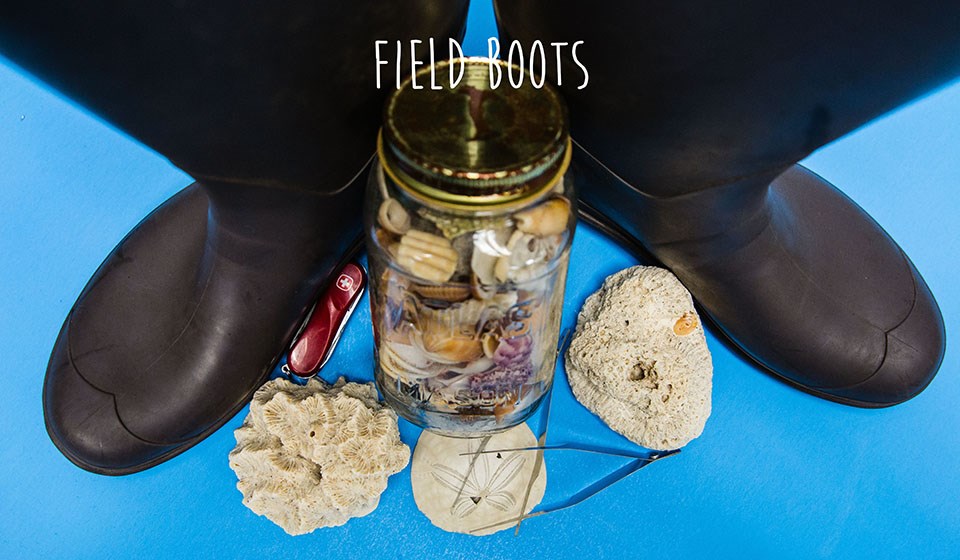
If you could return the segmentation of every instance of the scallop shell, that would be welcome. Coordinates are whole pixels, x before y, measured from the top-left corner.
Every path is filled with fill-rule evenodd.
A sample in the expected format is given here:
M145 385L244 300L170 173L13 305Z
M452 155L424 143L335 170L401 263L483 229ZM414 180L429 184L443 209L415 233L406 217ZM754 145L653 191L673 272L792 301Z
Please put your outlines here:
M439 363L451 365L472 361L485 356L482 340L483 330L493 323L497 325L517 302L517 292L502 293L485 300L470 299L443 309L422 308L419 317L419 333L413 333L412 342L429 359Z
M421 336L420 341L426 354L433 360L443 363L461 363L468 362L483 356L477 330L482 310L478 306L459 304L443 310L424 310L421 319Z
M565 198L557 197L549 200L530 209L519 212L514 215L518 230L538 236L547 236L560 234L566 229L570 216L571 209L570 204Z
M463 301L469 298L471 294L471 287L460 285L424 285L416 284L411 286L411 290L421 297L427 299L437 300L455 303Z
M412 345L383 340L379 348L379 364L382 371L393 378L398 378L404 381L428 379L437 376L441 371L423 351Z
M457 363L470 362L479 358L484 355L480 340L475 337L458 334L450 335L440 330L433 330L423 333L423 343L425 348L432 356L439 357L438 361Z
M440 283L448 281L456 271L458 256L448 239L418 230L409 230L401 239L396 254L396 260L398 264L412 274L425 280Z
M447 325L449 330L454 326L468 329L472 332L477 332L484 323L493 320L497 320L504 316L510 308L517 304L517 292L509 292L498 294L486 300L469 299L444 309L421 308L421 328L424 332L428 328L435 328L439 325ZM436 326L431 327L431 323Z
M387 198L381 203L378 213L378 220L381 226L386 230L394 234L402 235L409 231L411 224L411 219L409 214L403 206L397 201L391 198Z

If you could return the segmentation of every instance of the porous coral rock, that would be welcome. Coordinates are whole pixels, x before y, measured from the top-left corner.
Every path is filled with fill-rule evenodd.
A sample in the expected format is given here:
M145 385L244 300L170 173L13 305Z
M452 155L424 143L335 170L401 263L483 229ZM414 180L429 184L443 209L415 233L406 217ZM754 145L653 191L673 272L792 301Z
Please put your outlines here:
M607 278L601 289L587 299L578 317L577 327L566 356L567 377L576 398L616 431L644 447L663 450L681 447L701 434L711 410L712 363L703 330L689 293L671 272L661 268L637 266L619 272ZM674 327L682 317L690 327L677 332Z
M243 503L257 514L265 516L292 535L308 533L318 528L342 525L351 518L367 515L376 508L389 476L403 469L409 461L410 449L400 441L396 414L379 403L373 384L346 383L343 377L332 386L313 378L303 387L282 379L271 380L255 392L246 421L235 432L237 446L230 455L230 465L239 478L237 486L243 495Z

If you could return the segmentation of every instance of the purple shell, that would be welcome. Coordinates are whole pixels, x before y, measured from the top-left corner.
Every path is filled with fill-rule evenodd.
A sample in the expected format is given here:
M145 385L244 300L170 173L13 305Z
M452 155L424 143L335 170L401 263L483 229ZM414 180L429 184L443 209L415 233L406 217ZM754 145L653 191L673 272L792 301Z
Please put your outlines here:
M475 393L486 394L492 393L498 395L515 390L529 380L533 372L533 366L531 362L532 341L528 335L501 340L492 358L495 364L495 368L487 372L471 376L469 383L470 390Z
M508 367L524 363L529 363L530 356L532 351L532 339L528 336L524 335L519 337L507 338L501 339L497 348L492 358L498 367Z

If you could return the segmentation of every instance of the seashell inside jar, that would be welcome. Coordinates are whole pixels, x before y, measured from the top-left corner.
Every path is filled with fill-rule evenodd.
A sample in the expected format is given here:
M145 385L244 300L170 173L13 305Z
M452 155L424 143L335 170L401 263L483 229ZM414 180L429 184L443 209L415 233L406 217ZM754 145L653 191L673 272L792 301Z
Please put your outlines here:
M531 415L551 387L555 364L566 269L575 226L575 194L569 176L570 147L563 104L552 88L490 89L486 65L468 61L461 85L436 91L412 90L407 83L388 100L385 122L378 145L379 160L369 176L366 200L365 230L371 273L371 312L374 330L376 383L386 402L405 418L429 430L453 436L474 436L506 430ZM501 115L496 121L485 122L485 115Z

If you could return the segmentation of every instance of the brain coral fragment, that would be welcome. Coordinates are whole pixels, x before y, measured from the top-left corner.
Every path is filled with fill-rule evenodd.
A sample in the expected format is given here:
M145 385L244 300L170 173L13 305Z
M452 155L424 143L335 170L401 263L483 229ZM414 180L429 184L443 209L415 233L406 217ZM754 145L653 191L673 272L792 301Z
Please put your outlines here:
M410 449L400 441L396 413L378 403L376 390L372 384L346 383L342 378L333 386L312 378L306 386L300 386L283 379L270 380L256 392L250 406L250 411L242 426L235 431L237 446L229 455L230 465L239 478L237 486L243 495L243 503L255 513L265 516L292 535L306 534L318 528L343 525L351 518L367 515L376 508L389 476L402 470L409 461Z

